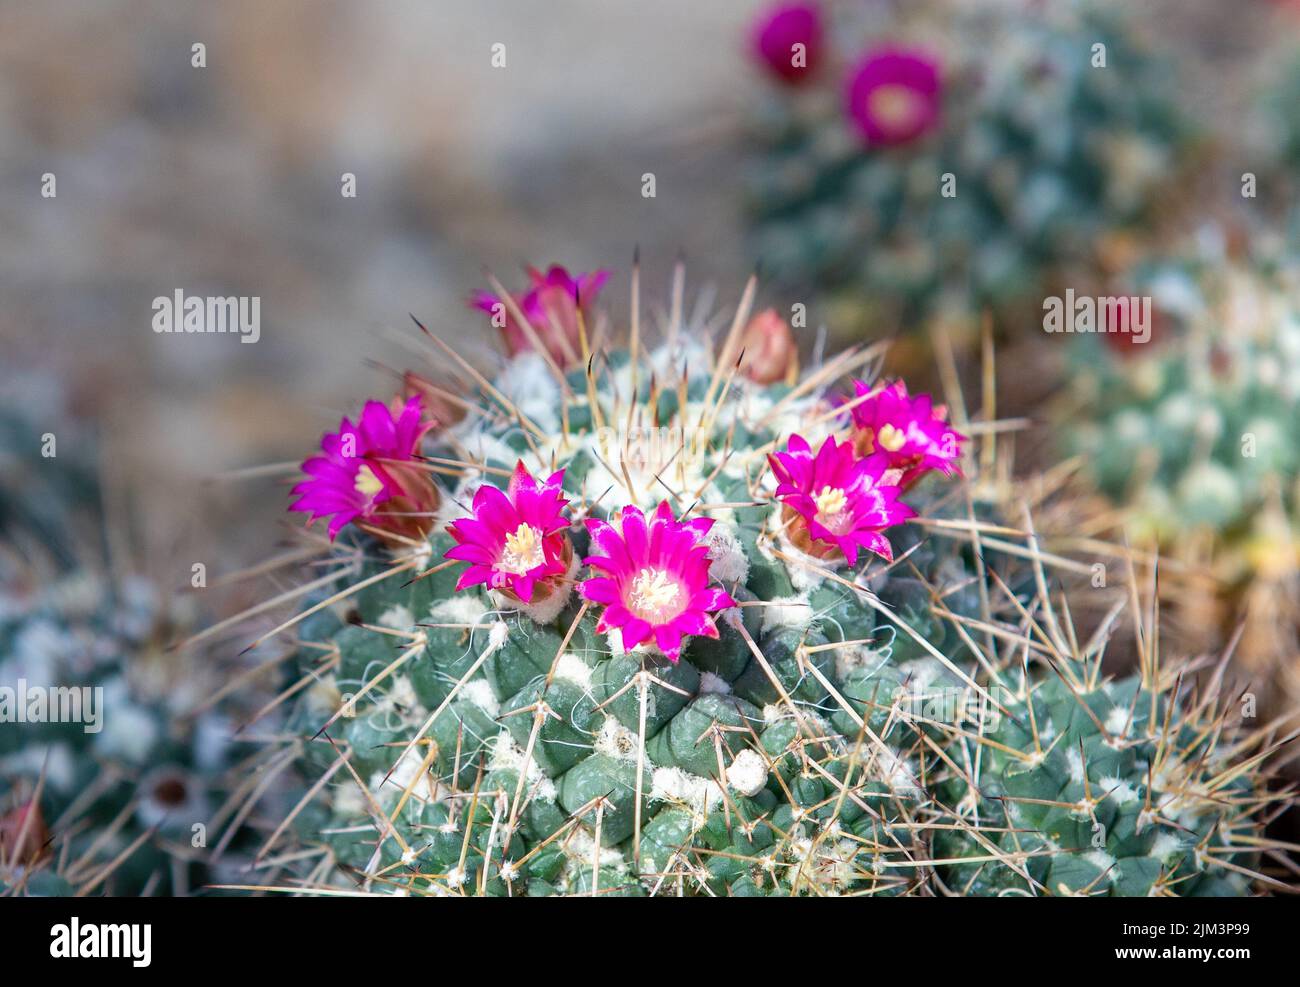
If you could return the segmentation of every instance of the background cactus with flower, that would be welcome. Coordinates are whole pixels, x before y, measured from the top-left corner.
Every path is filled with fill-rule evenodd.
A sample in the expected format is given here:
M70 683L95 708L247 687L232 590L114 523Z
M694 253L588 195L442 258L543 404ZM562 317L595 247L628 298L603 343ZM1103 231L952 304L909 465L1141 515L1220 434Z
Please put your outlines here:
M997 423L949 419L946 407L876 375L880 348L851 348L787 383L781 368L753 365L742 341L771 338L770 313L753 315L754 281L718 335L686 317L682 269L653 332L636 306L616 343L608 312L580 293L546 310L549 338L516 297L497 294L503 343L516 351L503 372L489 378L428 330L424 339L449 379L404 377L457 410L437 421L417 396L367 404L360 427L325 435L291 506L333 521L314 549L333 576L309 581L301 609L258 639L285 638L298 655L289 748L304 773L299 801L266 840L253 871L305 860L287 888L407 894L1216 894L1277 885L1261 823L1273 802L1262 768L1269 735L1232 720L1210 736L1201 727L1220 713L1212 697L1193 700L1153 650L1139 676L1112 682L1099 666L1120 610L1084 645L1069 626L1068 603L1048 586L1087 568L1043 551L1029 521L1009 517L1009 489L996 478ZM378 438L342 456L343 439L356 430Z
M1295 259L1285 251L1275 256L1231 256L1213 237L1199 249L1153 261L1130 273L1126 289L1152 298L1152 339L1145 345L1114 349L1087 338L1077 346L1072 388L1056 409L1065 452L1078 454L1085 487L1105 499L1093 522L1099 532L1122 521L1134 543L1156 547L1173 562L1167 577L1185 634L1195 641L1228 641L1241 624L1242 636L1234 650L1249 676L1268 682L1267 705L1276 711L1291 710L1300 694L1300 459L1294 437L1300 418L1300 292Z
M752 114L745 184L752 250L789 286L819 290L835 323L903 331L940 316L961 325L986 306L1009 320L1002 328L1016 330L1028 302L1029 323L1041 295L1064 276L1076 285L1094 282L1100 272L1125 262L1162 208L1162 191L1175 186L1194 146L1192 130L1174 98L1176 82L1127 12L1103 4L961 3L857 4L830 1L774 5L758 16L751 44L758 69L770 78Z

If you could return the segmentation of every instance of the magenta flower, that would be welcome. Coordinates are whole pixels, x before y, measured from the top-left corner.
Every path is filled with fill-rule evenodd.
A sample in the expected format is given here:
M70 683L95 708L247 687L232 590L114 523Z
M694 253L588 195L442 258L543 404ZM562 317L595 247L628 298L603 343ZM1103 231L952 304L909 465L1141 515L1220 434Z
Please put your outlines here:
M860 454L880 453L887 457L889 468L898 472L900 487L907 488L928 471L938 469L946 475L961 474L955 464L961 454L961 443L965 438L947 424L944 406L934 407L928 393L910 397L905 383L901 380L885 387L850 409L854 424L859 431L855 445ZM857 397L871 394L871 387L859 379L854 384Z
M820 54L823 31L820 10L816 5L808 3L782 3L766 9L756 19L752 31L752 43L756 55L773 74L787 83L798 83L807 78L813 69Z
M920 137L936 124L941 109L942 87L937 60L921 52L885 47L869 53L850 76L847 100L848 114L872 146L885 146L902 144Z
M519 461L505 492L487 483L476 490L472 506L473 516L456 520L446 529L458 544L446 552L444 557L471 563L456 583L457 590L484 583L526 604L539 600L559 588L572 563L572 545L566 533L570 524L563 513L569 502L562 495L563 469L553 474L541 485Z
M769 455L769 463L778 481L776 496L783 504L783 521L792 541L802 550L823 558L834 554L837 549L852 566L856 563L859 546L868 549L891 562L893 558L892 546L881 531L915 516L915 511L897 500L899 487L882 482L889 463L883 454L858 458L850 442L838 443L829 435L814 456L806 440L796 433L787 441L787 451Z
M601 270L571 276L563 266L553 264L544 275L534 267L527 270L532 285L526 293L514 296L514 300L546 349L561 367L571 367L581 362L581 349L579 341L578 314L588 317L589 307L609 277L609 271ZM500 325L508 352L511 356L534 348L525 331L498 296L489 292L479 292L471 300L471 305L490 314Z
M415 394L396 413L380 401L367 401L356 426L344 416L338 432L322 435L321 455L307 459L301 468L310 478L294 486L291 492L299 497L288 509L310 513L308 525L321 517L332 516L327 532L333 540L343 526L360 519L380 529L404 538L423 538L431 528L440 497L427 472L417 465L419 443L427 431L437 423L424 420L422 398Z
M647 526L646 517L635 506L624 507L619 525L593 519L586 521L594 547L600 554L589 555L583 562L607 573L582 582L581 593L588 600L605 605L596 629L602 633L619 629L624 650L630 650L650 638L673 663L679 659L683 636L719 637L712 613L737 605L728 593L710 585L710 558L703 537L713 525L713 519L676 520L666 501L661 503Z

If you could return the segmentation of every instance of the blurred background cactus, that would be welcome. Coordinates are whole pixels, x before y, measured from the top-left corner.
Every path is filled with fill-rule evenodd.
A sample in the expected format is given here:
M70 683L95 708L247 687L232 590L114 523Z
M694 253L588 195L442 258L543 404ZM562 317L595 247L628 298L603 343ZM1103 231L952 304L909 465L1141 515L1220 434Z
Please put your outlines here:
M837 330L914 331L936 316L967 323L985 306L1008 318L1001 328L1017 332L1027 311L1031 325L1041 296L1064 277L1080 288L1108 268L1130 257L1166 210L1188 205L1187 195L1169 195L1187 175L1196 134L1179 102L1175 66L1160 56L1136 13L1113 4L963 3L944 2L861 4L829 1L771 7L758 17L755 48L759 64L775 82L764 89L752 116L752 157L744 173L753 251L790 287L828 293ZM803 57L807 68L791 72L790 59Z
M196 649L177 647L206 619L195 596L184 596L130 554L130 533L108 523L107 494L100 481L99 444L90 428L70 412L57 387L44 388L39 374L22 381L34 399L15 402L0 435L4 482L0 517L0 892L19 895L186 894L197 891L214 873L211 865L233 846L228 862L236 860L242 835L237 815L257 778L238 761L232 722L211 703L233 667ZM20 378L15 369L5 392L17 393Z
M1191 639L1228 641L1239 621L1245 621L1244 636L1235 650L1250 673L1270 681L1268 706L1275 711L1293 710L1300 699L1300 450L1294 437L1300 418L1300 273L1293 254L1230 256L1221 238L1210 235L1182 257L1151 261L1132 272L1120 290L1152 298L1152 338L1147 344L1108 348L1100 341L1132 337L1092 337L1078 341L1072 391L1057 411L1066 450L1078 454L1086 480L1120 513L1101 514L1100 525L1122 520L1134 541L1158 548L1194 578L1171 595Z
M1011 515L1018 496L996 477L997 422L946 421L944 408L882 382L840 389L879 355L854 348L815 366L795 384L760 384L738 362L754 286L730 318L687 320L680 275L662 321L592 352L581 318L575 325L573 370L540 350L522 349L498 378L483 378L431 336L431 361L470 379L463 420L410 444L406 414L420 402L371 403L356 427L347 418L306 464L296 509L328 515L326 494L351 520L333 545L311 541L335 577L316 583L306 606L272 631L295 642L299 664L291 750L304 770L301 798L262 853L303 860L294 886L308 892L346 886L378 894L613 895L967 894L1216 895L1284 887L1263 822L1285 799L1267 789L1268 733L1208 693L1185 694L1180 664L1145 651L1141 674L1113 681L1100 666L1130 589L1113 587L1108 620L1083 644L1069 621L1070 604L1046 586L1077 581L1087 566L1044 553L1032 530ZM438 481L413 512L413 468ZM543 340L516 303L506 305L524 338Z

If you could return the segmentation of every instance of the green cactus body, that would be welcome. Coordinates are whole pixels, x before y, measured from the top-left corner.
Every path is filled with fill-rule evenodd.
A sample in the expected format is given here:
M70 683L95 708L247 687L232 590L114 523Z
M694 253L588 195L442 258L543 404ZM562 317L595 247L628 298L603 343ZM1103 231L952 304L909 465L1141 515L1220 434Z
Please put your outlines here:
M1247 894L1254 851L1236 840L1258 831L1248 811L1239 816L1236 808L1261 797L1246 778L1234 775L1213 743L1214 725L1189 718L1181 697L1143 687L1139 676L1101 683L1078 666L1075 677L1048 678L1001 693L1007 710L984 735L990 742L968 768L978 784L954 780L947 795L960 809L961 826L944 832L936 842L936 856L952 862L941 869L950 890L967 895L1050 894L1218 896ZM956 863L965 856L977 862Z
M715 358L701 345L697 328L667 326L669 341L634 360L617 351L560 380L533 352L519 356L469 403L482 411L424 440L423 451L446 485L428 541L381 545L351 529L340 535L333 558L349 568L290 623L299 645L302 698L290 724L307 787L293 827L322 863L312 871L376 893L524 895L579 894L934 894L939 888L935 860L971 855L962 833L994 826L978 843L1004 846L999 785L1020 785L1012 765L1014 701L1002 726L990 729L976 798L960 790L964 757L1033 632L1024 615L1037 607L1032 538L1004 524L979 485L931 474L907 493L928 522L889 529L895 563L862 557L855 568L807 554L788 537L765 456L795 430L806 437L845 427L820 385L762 386L715 368L733 367L743 310ZM738 605L716 615L717 636L688 635L675 662L655 646L624 650L581 593L520 603L480 584L456 589L466 566L438 561L455 542L442 526L479 504L478 487L504 483L517 458L546 471L562 468L574 559L597 551L581 521L664 500L714 519L706 535L710 574ZM1035 661L1036 701L1069 742L1043 761L1041 775L1066 773L1077 734L1092 771L1112 772L1140 793L1149 751L1104 757L1042 662ZM1016 887L1022 867L1007 859L977 869L951 864L947 886ZM1079 887L1065 859L1088 856L1050 826L1026 842L1060 847L1056 883L1036 877L1031 894ZM1148 864L1133 864L1109 890L1145 894ZM1157 874L1174 893L1206 893L1214 881L1183 881L1177 868ZM1227 821L1207 815L1204 832L1218 840ZM640 429L651 426L670 437L656 448ZM1115 855L1150 859L1150 847Z

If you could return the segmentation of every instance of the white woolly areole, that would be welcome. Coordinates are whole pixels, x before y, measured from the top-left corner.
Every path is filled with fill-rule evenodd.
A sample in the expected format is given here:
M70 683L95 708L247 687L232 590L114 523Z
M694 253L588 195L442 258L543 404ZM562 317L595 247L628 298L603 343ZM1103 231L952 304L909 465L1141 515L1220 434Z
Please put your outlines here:
M489 649L493 651L499 650L505 644L509 637L509 627L504 621L498 620L493 623L489 629Z
M793 588L802 593L810 593L820 587L824 581L822 573L807 566L796 563L791 563L786 566ZM808 559L815 564L827 568L825 561L816 560L800 552L791 545L785 545L783 550L793 554L796 558L800 557Z
M1076 748L1072 747L1067 749L1066 756L1070 779L1077 784L1083 784L1085 776L1085 770L1081 751Z
M406 631L411 629L416 622L410 610L405 605L397 604L392 606L381 614L377 621L378 625L392 629Z
M913 694L926 693L938 682L944 678L946 670L941 663L931 657L923 657L902 663L899 667L907 683L907 687Z
M0 759L0 774L18 773L36 775L44 769L48 788L61 792L70 792L77 783L77 760L67 742L54 742L48 747L29 746Z
M315 716L332 716L337 710L342 700L334 674L328 673L315 680L306 692L306 701L307 709Z
M791 713L789 709L781 704L768 704L763 707L762 712L763 719L766 725L771 725L791 717Z
M762 616L761 633L765 634L771 631L788 628L802 628L810 624L814 611L806 595L778 598L770 601L760 609Z
M502 463L512 464L520 458L519 453L497 436L482 428L478 422L473 422L460 438L470 456L466 457L469 462L486 463L492 460ZM448 498L445 504L446 520L454 520L464 511L454 502L469 503L476 488L488 481L499 482L498 478L489 477L484 471L474 468L466 468L464 476L453 498Z
M425 753L418 748L412 748L404 752L385 780L386 771L378 770L369 778L369 787L374 795L389 794L400 796L414 780L415 784L411 789L411 796L424 802L437 802L446 792L427 768L422 771Z
M572 652L566 652L561 654L556 662L554 673L555 677L571 682L584 690L590 689L592 670L578 655Z
M1116 862L1114 857L1102 850L1098 849L1094 849L1083 855L1085 859L1104 872L1109 871L1108 878L1112 882L1119 876L1117 869L1113 870L1111 869Z
M1149 856L1160 861L1164 862L1182 851L1183 845L1178 836L1171 832L1161 831L1153 841Z
M856 644L838 647L834 650L836 675L841 680L846 679L851 672L859 668L875 669L888 660L886 652L878 649L869 644Z
M393 712L404 712L409 715L410 711L423 709L409 677L402 675L396 675L390 681L387 691L378 697L375 702L374 711L382 713Z
M540 354L532 350L525 350L514 356L496 382L497 388L513 401L520 411L546 433L558 433L562 424L559 417L561 398L559 386L552 371Z
M726 780L732 789L745 796L754 796L766 786L768 775L767 766L762 756L752 749L746 748L738 753L726 772Z
M607 716L596 735L593 744L594 751L599 754L604 754L614 759L636 763L638 759L639 751L638 735L624 726L615 717ZM649 765L649 759L644 762Z
M877 748L873 751L875 766L870 775L888 784L891 790L899 795L912 796L920 794L920 787L908 760L887 747L883 749Z
M503 729L499 735L488 742L488 771L505 771L524 776L527 789L533 798L549 802L556 801L557 791L554 781L544 774L533 758L525 756L525 751L515 743L508 731Z
M723 521L717 519L704 538L710 561L710 576L726 585L745 584L749 570L749 560L731 525Z
M1114 707L1106 715L1104 726L1107 734L1113 738L1126 737L1131 729L1131 713L1129 709L1122 707Z
M332 789L332 801L336 815L346 818L351 818L366 815L368 811L368 804L360 788L355 782L349 780L344 784Z
M1101 786L1109 793L1107 797L1111 798L1115 802L1120 805L1128 804L1139 799L1138 791L1126 780L1116 777L1102 777L1100 781Z
M460 593L444 600L435 601L430 607L428 614L430 623L439 623L478 625L489 611L484 606L478 593Z
M588 870L598 861L602 868L610 867L620 874L626 870L626 858L616 847L599 846L596 842L593 830L584 825L579 825L572 830L571 836L562 842L562 849L568 859L568 864L580 871L585 866Z
M726 695L732 693L731 685L726 680L712 672L706 671L701 673L698 690L700 694L713 693Z
M677 767L660 767L653 772L651 798L680 804L689 808L699 817L723 801L723 794L721 787L711 779L689 773Z
M500 704L487 681L483 679L476 679L464 684L461 689L461 696L480 709L487 715L494 719L500 714Z
M105 717L102 730L93 737L92 746L98 755L112 759L121 759L136 765L144 765L159 735L160 726L147 709L131 701L125 681L113 679L104 689L101 708L112 710L112 715Z

